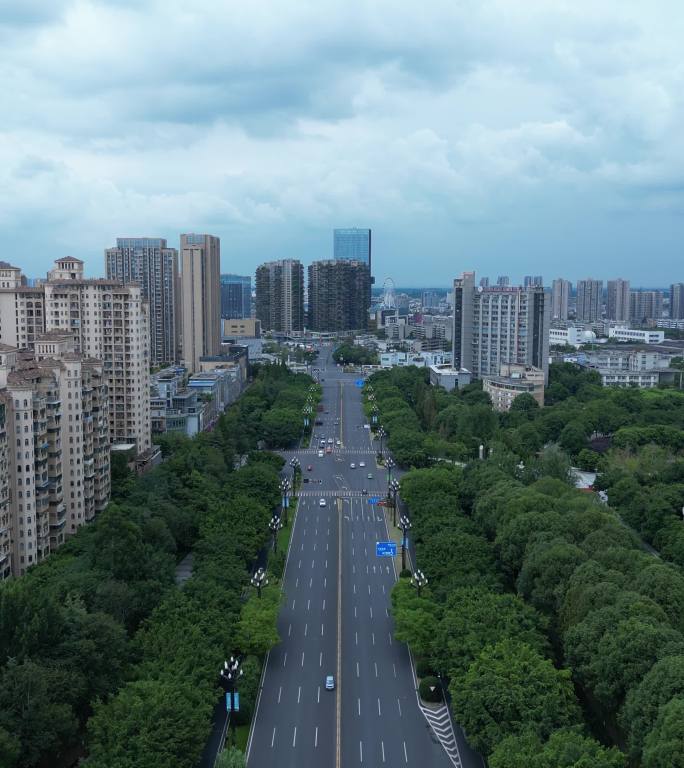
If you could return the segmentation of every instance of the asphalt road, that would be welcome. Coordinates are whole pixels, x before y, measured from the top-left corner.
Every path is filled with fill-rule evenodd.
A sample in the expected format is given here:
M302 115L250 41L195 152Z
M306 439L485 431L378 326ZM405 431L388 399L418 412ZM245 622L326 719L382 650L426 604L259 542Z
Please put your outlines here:
M278 623L281 643L270 652L262 680L262 689L248 750L248 768L320 766L342 768L361 766L415 766L446 767L454 765L430 728L418 704L415 679L407 647L395 641L389 611L391 590L396 578L391 559L376 558L375 541L388 539L384 515L361 492L366 488L369 496L386 494L386 471L377 467L368 429L364 429L360 389L355 386L356 376L342 373L330 360L331 347L323 347L319 358L323 390L323 425L315 427L310 449L293 452L300 460L307 483L303 484L284 578L285 600ZM460 763L467 768L482 768L481 759L461 743ZM332 455L318 456L319 439L341 440ZM335 675L336 690L324 690L325 676Z

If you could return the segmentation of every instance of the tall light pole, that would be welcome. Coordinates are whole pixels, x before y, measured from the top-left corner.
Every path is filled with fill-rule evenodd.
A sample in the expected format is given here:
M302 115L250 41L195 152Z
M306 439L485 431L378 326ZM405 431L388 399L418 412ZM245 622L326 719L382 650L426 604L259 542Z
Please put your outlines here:
M229 723L232 734L232 738L231 743L235 744L235 724L231 714L235 711L235 688L237 680L243 675L240 658L232 655L229 660L224 661L223 667L220 670L220 679L225 690L230 693L230 700Z
M273 551L277 553L277 542L278 532L282 529L283 525L282 521L277 515L273 515L269 523L269 530L271 531L273 538Z
M290 465L292 468L292 488L295 489L295 481L297 472L301 469L300 461L297 457L293 457L290 461Z
M388 487L388 494L391 498L391 501L393 513L393 526L396 527L397 496L400 486L399 482L395 477L390 483Z
M419 596L421 592L422 588L428 584L428 579L421 570L416 570L411 578L411 585L416 588Z
M378 454L378 458L382 460L383 452L383 439L386 435L386 433L383 426L381 425L377 433L380 441L380 445Z
M406 569L406 558L407 538L408 532L412 527L411 523L409 519L406 515L402 515L399 522L400 527L402 531L402 571Z
M388 486L391 482L392 478L392 469L394 468L395 464L394 460L389 456L386 462L386 466L388 471L388 479L387 477Z
M262 588L268 585L269 581L267 577L266 572L261 566L252 576L250 580L251 585L257 589L258 597L261 598L261 594Z
M288 495L291 487L289 479L283 478L280 483L280 489L282 497L281 500L281 505L284 522L284 526L288 524L289 495Z

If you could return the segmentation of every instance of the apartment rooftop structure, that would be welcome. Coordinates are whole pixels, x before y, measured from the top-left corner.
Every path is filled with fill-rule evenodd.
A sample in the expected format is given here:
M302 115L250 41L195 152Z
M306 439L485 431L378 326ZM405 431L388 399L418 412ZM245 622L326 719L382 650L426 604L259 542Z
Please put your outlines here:
M499 376L487 376L483 378L483 389L491 398L494 409L498 411L508 411L516 398L523 394L530 394L536 401L541 408L544 404L544 373L542 369L531 366L512 364L501 364Z

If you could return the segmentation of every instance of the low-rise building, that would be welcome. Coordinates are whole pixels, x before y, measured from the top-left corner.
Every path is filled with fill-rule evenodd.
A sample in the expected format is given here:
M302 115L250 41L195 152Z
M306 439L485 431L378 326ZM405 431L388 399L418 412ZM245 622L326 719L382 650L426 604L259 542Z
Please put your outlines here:
M662 328L680 330L684 330L684 319L658 319L656 322L656 328Z
M433 365L451 365L452 361L452 353L441 351L413 353L409 352L391 351L380 353L380 367L385 368L410 366L427 367Z
M448 365L429 365L430 384L434 386L440 386L449 391L456 389L462 389L466 386L471 383L472 378L470 372L465 369L456 369Z
M609 327L608 335L610 339L623 342L635 342L647 344L661 344L664 340L664 331L660 330L640 329L636 329L617 326Z
M261 323L259 319L248 317L241 317L243 318L225 319L222 320L222 334L223 338L259 338L261 335Z
M595 332L591 330L587 330L582 326L572 326L568 325L567 327L553 327L549 329L549 346L560 345L569 345L578 347L584 344L595 342L597 337Z
M525 393L532 395L541 408L544 403L544 370L535 367L512 364L501 364L499 377L483 377L483 391L489 394L494 408L498 411L508 411L516 398Z

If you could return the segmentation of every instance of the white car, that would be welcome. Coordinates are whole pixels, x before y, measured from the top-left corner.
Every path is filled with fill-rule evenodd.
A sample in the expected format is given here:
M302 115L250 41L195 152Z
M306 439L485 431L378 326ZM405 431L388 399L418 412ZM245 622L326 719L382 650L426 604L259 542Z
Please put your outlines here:
M328 690L334 690L335 686L334 678L332 675L328 675L325 679L325 689Z
M318 457L324 457L324 452L323 450L319 450L318 453Z
M326 500L323 498L322 497L319 501L319 507L326 507Z
M336 445L339 446L341 445L341 440L339 439L336 440Z
M356 468L356 464L352 462L350 465L351 470Z
M366 466L364 461L360 461L359 463L359 467L364 468Z
M328 438L328 444L333 444L333 438Z

